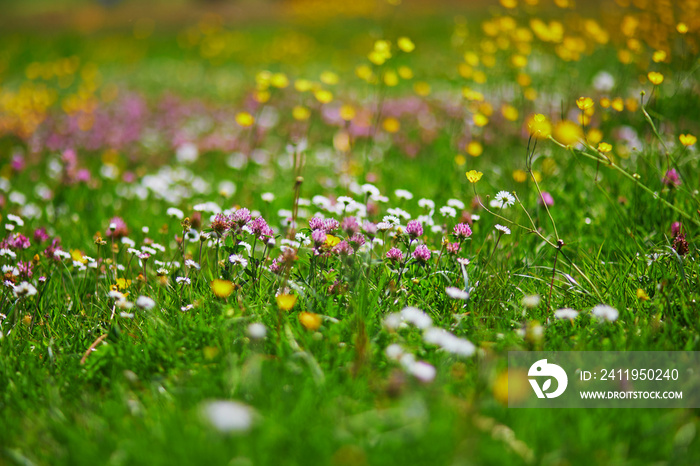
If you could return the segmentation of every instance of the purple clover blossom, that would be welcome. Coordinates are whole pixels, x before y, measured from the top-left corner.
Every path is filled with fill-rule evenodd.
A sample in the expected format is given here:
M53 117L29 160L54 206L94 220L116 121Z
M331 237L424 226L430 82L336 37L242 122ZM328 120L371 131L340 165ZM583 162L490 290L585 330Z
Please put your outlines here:
M348 239L348 241L353 247L357 248L365 244L366 240L364 236L360 233L355 233L353 236Z
M347 241L344 240L340 242L334 247L333 246L332 252L335 254L343 256L348 256L354 253L354 251Z
M121 217L113 217L110 221L108 227L106 231L106 236L115 239L117 239L128 236L129 231L125 222Z
M320 246L325 243L327 239L327 235L326 232L321 229L317 229L312 232L311 236L312 240L317 247Z
M663 179L663 183L667 186L672 187L679 187L682 183L680 176L678 172L675 168L671 168L671 169L667 171Z
M324 229L324 224L323 219L322 219L318 217L312 217L309 221L309 226L311 230L315 230Z
M330 218L325 220L324 219L322 229L328 233L330 233L334 231L338 228L340 224L339 223L336 219Z
M222 214L218 212L211 223L211 228L220 236L224 234L228 230L231 228L231 222L229 218Z
M377 225L369 221L365 221L362 226L362 229L368 236L373 237L376 235L377 231Z
M423 229L422 225L419 221L415 220L408 221L406 228L406 232L410 238L414 239L423 235Z
M230 216L231 221L239 226L242 226L248 223L251 219L251 215L249 209L245 208L239 209Z
M679 222L675 222L671 225L672 235L675 237L679 235L681 231L681 223Z
M45 228L43 227L39 227L41 228L36 229L34 233L34 240L39 243L43 243L45 241L49 239L49 235L47 233Z
M447 243L446 249L449 254L457 254L459 251L461 246L462 245L458 242L454 243Z
M257 217L249 223L249 227L251 231L257 238L261 240L267 237L273 237L274 233L267 223L263 217Z
M19 233L15 233L17 234L12 235L7 242L10 248L19 249L28 249L31 244L28 238L23 235Z
M32 262L29 261L25 262L19 261L17 265L17 268L19 272L19 276L25 279L28 279L32 277L33 273L33 266Z
M472 231L470 227L467 223L460 223L455 225L453 233L455 237L461 240L465 239L472 235Z
M349 237L360 231L360 226L358 222L356 217L347 217L343 219L341 224L341 228Z
M419 245L413 253L413 256L418 262L423 263L427 262L431 256L431 251L424 245Z
M56 256L55 253L62 250L59 244L60 242L60 238L54 238L50 245L44 250L44 254L47 259L56 261L60 262L61 258Z
M550 207L554 205L554 200L551 194L550 193L545 191L541 193L541 197L539 197L537 201L540 206L545 206Z
M391 261L400 262L403 258L403 254L401 250L395 247L392 247L386 254L386 258Z
M272 273L276 274L280 274L282 271L282 267L278 259L273 259L272 263L270 264L269 269Z

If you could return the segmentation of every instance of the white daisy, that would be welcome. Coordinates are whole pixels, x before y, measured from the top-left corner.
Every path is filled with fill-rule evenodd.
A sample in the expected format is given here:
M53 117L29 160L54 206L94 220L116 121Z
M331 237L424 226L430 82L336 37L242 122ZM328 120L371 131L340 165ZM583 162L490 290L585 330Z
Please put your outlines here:
M619 315L618 310L608 305L603 304L599 304L592 309L591 313L597 318L602 321L606 321L611 322L616 321Z
M495 228L496 229L503 233L501 234L509 235L511 234L511 230L507 227L496 223Z
M577 318L579 314L579 312L573 309L569 308L565 308L554 311L554 316L556 319L560 319L565 320L563 319L573 320Z
M403 199L410 200L413 198L413 194L411 192L404 189L396 189L394 193L398 198Z
M145 310L149 310L155 307L156 304L154 300L146 296L142 296L137 297L136 304L137 306Z
M510 193L506 191L499 191L495 197L495 201L497 201L500 206L504 208L509 207L515 204L515 197Z
M455 287L447 287L445 291L448 296L453 299L457 299L466 300L469 296L468 292L462 289Z

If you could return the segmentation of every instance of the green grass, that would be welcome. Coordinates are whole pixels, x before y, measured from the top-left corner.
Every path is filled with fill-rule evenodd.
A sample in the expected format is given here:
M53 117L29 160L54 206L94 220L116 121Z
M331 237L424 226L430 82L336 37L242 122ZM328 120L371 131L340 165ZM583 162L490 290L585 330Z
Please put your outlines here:
M647 68L617 62L618 42L598 47L574 63L557 59L551 44L534 41L532 57L548 66L531 72L539 100L525 100L503 50L483 86L460 77L455 68L471 44L450 45L454 18L433 17L406 23L361 19L324 25L263 25L239 30L244 44L220 63L178 46L176 34L164 30L143 42L122 31L97 33L88 39L66 31L47 42L38 34L0 36L0 124L1 226L12 224L11 213L22 217L25 225L14 228L31 239L32 247L0 258L3 267L38 256L31 281L40 291L33 297L17 298L7 285L0 290L1 333L0 346L0 464L174 464L466 464L699 464L698 409L509 409L499 398L497 377L507 368L507 351L700 351L699 276L695 241L698 223L697 149L678 145L679 133L698 134L696 57L685 50L662 67L666 80L660 88L637 84ZM289 231L277 211L295 208L295 179L301 174L300 198L349 196L365 202L349 185L371 181L389 199L366 217L380 222L389 208L401 207L415 217L426 213L416 202L425 196L436 203L435 222L446 227L444 234L426 230L419 240L434 251L428 266L409 261L404 272L383 257L391 245L407 250L402 234L369 253L315 258L309 246L300 248L287 276L268 271ZM139 138L109 154L108 142L92 147L77 134L78 167L91 173L90 183L70 183L53 169L61 150L49 147L43 132L62 128L52 118L63 118L62 101L92 82L79 74L64 88L54 78L34 81L56 90L57 101L44 110L47 118L32 137L1 128L17 108L7 103L27 81L27 66L79 55L81 71L95 64L101 72L94 91L98 108L110 116L106 128L124 128L130 119L116 116L132 92L146 108ZM340 127L320 118L321 104L291 89L274 90L266 108L276 110L280 122L257 140L232 120L244 108L264 120L248 102L261 68L315 80L321 70L336 70L342 82L332 89L337 101L371 110L381 101L388 116L401 97L414 96L412 82L423 79L434 88L421 110L402 113L400 132L392 136L378 127L374 139L357 138L349 154L332 148ZM258 210L277 231L276 247L264 251L260 240L245 270L215 264L254 240L248 233L202 249L201 270L184 268L184 258L200 261L199 241L180 248L174 237L184 230L165 210L175 206L195 221L194 206L206 201ZM613 145L618 170L596 161L595 147L568 150L545 138L537 142L532 170L543 175L538 187L555 198L549 213L538 204L538 189L533 181L515 182L512 171L527 169L527 137L523 135L524 119L532 113L544 113L554 123L574 113L576 97L596 96L595 125ZM411 66L416 77L390 89L360 81L353 71L379 36L394 39L407 33L419 47L413 55L399 55L386 67ZM416 327L388 330L383 319L407 306L419 307L439 326L477 345L474 356L461 357L425 343ZM456 258L439 249L459 218L442 218L438 211L450 198L463 201L467 212L479 216L458 255L467 259L468 286ZM235 400L251 407L254 421L248 432L222 434L202 413L209 400ZM603 68L618 81L610 96L634 97L645 88L645 109L660 132L657 138L641 110L618 112L601 108L590 80ZM138 248L147 238L166 247L147 262L146 281L137 279L143 269L122 244L113 254L107 232L113 216L123 217ZM208 136L229 136L244 144L236 149L203 149L193 165L176 162L172 131L184 130L203 145ZM47 259L31 235L41 226L65 248L100 260L101 272ZM126 268L117 277L132 280L126 299L132 303L143 294L157 302L153 310L131 309L134 318L122 317L107 293L115 281L112 260ZM185 166L189 174L168 188L141 199L126 192L163 168ZM435 380L422 383L384 353L393 342L436 368ZM469 125L476 104L460 98L463 85L480 90L495 112L484 130ZM521 203L502 211L503 221L472 202L478 193L486 207L500 190L515 191ZM298 55L273 61L270 50L292 31L307 38ZM232 151L252 152L250 141L270 154L264 161L233 169L228 162ZM303 168L295 173L286 145L304 138L308 141ZM483 142L485 152L461 165L455 157L469 138ZM671 223L682 220L690 251L681 257L674 248ZM218 274L237 285L228 299L215 296L210 285ZM620 312L615 322L598 322L589 310L604 302ZM670 188L661 181L668 167L664 144L684 183ZM137 179L131 184L99 174L108 162ZM302 311L322 315L321 328L307 330L298 317ZM582 312L574 322L553 320L553 310L569 307ZM281 291L298 297L292 311L281 311L274 296ZM310 236L308 217L319 209L302 204L298 231ZM444 290L448 287L473 288L468 302L448 298ZM622 131L635 131L640 143L624 158ZM294 105L309 106L313 115L306 124L290 118ZM502 101L520 110L515 123L498 117ZM266 338L255 341L246 332L254 321L266 325ZM228 198L215 192L220 181L234 181L237 193ZM169 94L187 117L166 119ZM160 280L154 260L179 261ZM99 93L110 84L116 84L120 97L106 103ZM435 133L422 129L417 112L434 117ZM39 214L15 202L11 192L24 194ZM15 171L10 164L14 153L24 154L25 168ZM192 175L211 187L205 194L192 190ZM474 168L485 175L474 185L463 174ZM540 305L525 309L522 297L540 295ZM498 239L496 224L508 224L513 232ZM395 189L410 189L413 200L397 199ZM475 43L480 22L468 19ZM418 155L407 156L407 142L419 146ZM98 247L92 239L98 231L107 243ZM191 278L191 285L176 284L178 275ZM264 192L276 194L272 203L260 200ZM204 212L199 232L210 228ZM454 101L463 114L450 114ZM184 185L190 193L172 197ZM638 185L625 174L638 174ZM528 15L515 13L524 25ZM42 199L39 187L52 194Z

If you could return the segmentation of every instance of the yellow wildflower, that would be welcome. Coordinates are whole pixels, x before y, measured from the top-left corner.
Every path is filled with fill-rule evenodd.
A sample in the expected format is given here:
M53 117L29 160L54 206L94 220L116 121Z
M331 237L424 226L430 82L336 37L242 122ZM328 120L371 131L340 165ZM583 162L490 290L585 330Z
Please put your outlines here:
M308 312L301 312L299 315L299 320L302 325L307 329L313 331L317 330L321 325L322 321L321 317L317 314Z
M287 294L280 294L276 296L277 305L280 309L284 311L290 311L295 305L297 301L297 297L295 295Z
M465 173L468 180L472 183L476 183L482 178L483 174L484 173L475 170L471 170Z
M212 290L215 295L220 298L227 298L233 293L234 287L233 283L227 280L215 279L210 284Z

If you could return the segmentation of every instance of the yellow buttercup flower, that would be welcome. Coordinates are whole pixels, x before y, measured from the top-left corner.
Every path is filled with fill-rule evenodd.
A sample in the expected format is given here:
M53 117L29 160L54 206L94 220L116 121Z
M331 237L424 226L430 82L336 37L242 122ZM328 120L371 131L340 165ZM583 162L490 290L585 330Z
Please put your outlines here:
M253 125L255 120L254 119L254 118L250 113L246 112L241 112L236 115L235 119L238 124L243 127L249 127Z
M333 100L333 95L330 91L322 89L320 89L314 92L314 96L317 100L318 101L323 104L327 104Z
M307 329L313 331L317 330L321 325L322 321L321 317L317 314L308 312L301 312L299 315L299 320L302 325Z
M472 119L473 119L474 124L479 127L482 127L488 124L489 120L486 116L480 113L475 113L477 114L474 114Z
M398 47L403 51L407 53L408 53L412 52L415 48L414 44L409 38L405 37L400 37L397 42Z
M550 136L552 132L552 126L550 121L542 114L535 114L530 117L526 122L529 130L532 135L537 138L546 138Z
M395 133L399 131L400 129L400 123L397 119L392 117L387 117L389 118L384 119L382 125L383 129L388 132L391 133Z
M220 298L227 298L233 293L234 287L233 283L227 280L215 279L210 284L212 290L215 295Z
M612 149L612 145L608 143L604 142L600 142L598 145L598 146L597 150L602 153L607 153L611 151Z
M70 252L72 260L84 264L88 263L87 262L87 260L81 251L77 250L71 250Z
M340 109L339 114L342 119L346 121L350 121L354 119L356 115L356 111L354 107L352 105L344 104Z
M637 298L641 301L646 301L650 299L646 291L640 288L638 290L637 288L636 294Z
M689 147L693 145L697 142L697 138L694 135L690 134L682 134L679 136L679 140L684 147Z
M663 82L664 78L663 74L657 72L651 71L653 72L649 72L647 76L650 82L655 85L659 85Z
M472 183L476 183L482 178L483 174L484 173L475 170L471 170L465 173L468 180Z
M477 141L472 141L467 144L466 149L467 153L472 157L476 157L480 156L483 152L483 147L481 143Z
M292 116L293 114L294 119L301 121L303 120L307 120L310 116L311 113L309 109L303 106L295 106L292 111Z
M593 107L594 103L592 99L589 97L585 97L581 96L583 97L579 97L576 101L578 108L585 111Z
M341 242L340 238L334 236L329 234L328 236L327 234L326 240L324 244L324 246L328 248L332 248Z
M525 182L527 179L527 174L524 170L520 169L517 169L513 171L513 180L519 183Z
M559 142L567 146L573 145L579 142L583 135L581 127L577 124L569 120L563 120L557 124L554 130L554 138Z
M131 280L128 280L124 278L117 278L116 283L116 285L119 290L123 290L127 288L131 285Z
M295 295L287 294L280 294L276 296L277 305L280 309L284 311L290 311L295 305L297 301L297 297Z

